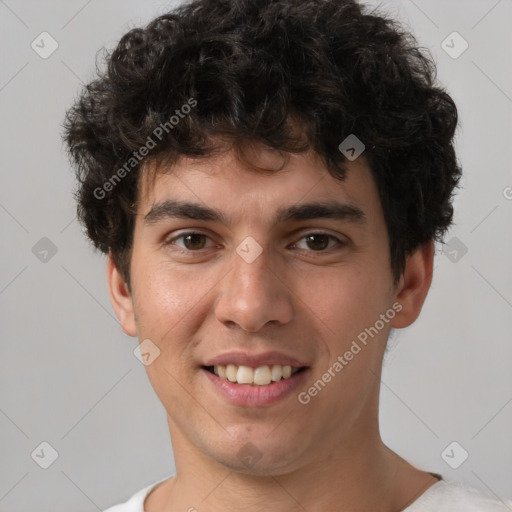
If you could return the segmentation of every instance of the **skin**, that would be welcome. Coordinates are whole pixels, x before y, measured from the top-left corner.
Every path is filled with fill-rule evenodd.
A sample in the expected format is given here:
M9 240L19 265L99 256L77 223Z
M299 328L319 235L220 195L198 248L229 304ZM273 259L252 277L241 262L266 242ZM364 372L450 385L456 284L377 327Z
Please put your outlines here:
M379 386L383 355L390 327L403 328L417 320L432 280L433 243L426 244L409 256L401 279L395 286L391 272L387 231L376 186L364 156L348 163L345 181L333 179L319 157L311 152L290 156L285 166L274 174L259 174L229 150L220 155L202 160L181 158L174 166L156 174L155 180L141 179L130 272L131 292L109 256L106 267L111 300L124 332L141 340L149 338L160 349L160 355L146 368L151 384L167 412L177 474L159 485L145 501L145 512L178 510L217 511L305 510L400 511L437 481L431 474L418 470L387 448L380 438L378 419ZM210 357L233 350L256 352L278 350L306 362L310 369L306 384L297 391L307 390L351 345L359 333L376 322L396 302L402 309L307 405L300 404L294 392L274 405L259 407L236 407L220 396L199 368ZM273 224L271 220L279 207L329 199L350 203L365 212L365 223L325 218ZM230 223L167 218L146 226L143 219L154 204L165 199L186 200L222 210ZM255 143L246 160L262 168L277 169L284 162L279 154ZM248 264L235 250L248 235L254 238L264 250L256 260ZM250 441L262 457L249 468L237 454ZM192 242L177 237L191 231L207 235ZM320 237L309 243L306 234L326 233L346 243Z

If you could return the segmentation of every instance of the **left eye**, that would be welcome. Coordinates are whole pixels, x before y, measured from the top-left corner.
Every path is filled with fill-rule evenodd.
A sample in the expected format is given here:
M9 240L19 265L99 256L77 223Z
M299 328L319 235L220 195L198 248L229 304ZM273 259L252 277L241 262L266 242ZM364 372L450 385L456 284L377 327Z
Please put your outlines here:
M207 240L211 240L206 234L190 232L178 236L168 242L181 248L191 252L194 252L211 247L211 243L208 247L206 244ZM333 247L329 245L333 240L337 245L344 245L338 238L328 234L319 232L321 233L310 233L300 238L299 241L292 245L299 248L298 244L304 240L308 248L314 252L320 252ZM176 244L176 241L183 239L183 245Z
M330 240L336 241L338 245L342 245L342 242L334 236L324 233L309 233L301 238L300 241L305 240L309 247L315 252L320 252L330 248L329 245ZM295 246L299 245L296 242Z

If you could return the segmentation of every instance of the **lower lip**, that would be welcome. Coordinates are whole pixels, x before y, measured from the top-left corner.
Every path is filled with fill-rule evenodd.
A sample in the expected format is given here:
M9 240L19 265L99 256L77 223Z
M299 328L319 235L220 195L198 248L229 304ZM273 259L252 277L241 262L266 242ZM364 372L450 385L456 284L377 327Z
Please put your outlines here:
M289 378L278 381L265 386L237 384L221 378L203 368L200 368L218 392L230 402L235 405L242 406L250 406L254 407L270 405L293 393L303 382L309 370L309 367L295 374Z

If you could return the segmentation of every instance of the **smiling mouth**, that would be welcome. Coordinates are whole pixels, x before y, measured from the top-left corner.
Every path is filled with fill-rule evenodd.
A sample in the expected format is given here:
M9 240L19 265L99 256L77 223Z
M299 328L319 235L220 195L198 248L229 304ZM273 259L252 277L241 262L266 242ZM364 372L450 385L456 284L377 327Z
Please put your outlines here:
M267 386L283 380L288 379L294 375L306 369L308 367L295 367L288 365L265 365L255 368L241 365L229 364L227 365L203 366L204 369L224 380L237 384L251 385L256 386Z

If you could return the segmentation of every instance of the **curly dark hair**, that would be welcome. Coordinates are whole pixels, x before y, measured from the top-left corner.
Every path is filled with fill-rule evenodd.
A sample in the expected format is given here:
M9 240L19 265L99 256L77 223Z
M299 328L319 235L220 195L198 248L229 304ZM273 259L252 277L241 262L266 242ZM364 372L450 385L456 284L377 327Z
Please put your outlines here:
M430 240L441 241L453 218L452 197L462 174L452 145L458 117L454 101L436 81L436 67L428 51L419 47L413 36L392 19L377 10L370 11L353 0L195 0L155 19L144 28L135 28L126 33L113 51L105 53L106 67L83 91L66 115L64 137L80 183L75 194L78 215L95 247L105 253L110 252L126 283L130 286L129 266L133 241L134 213L141 171L150 162L176 161L181 155L202 158L214 155L227 140L237 147L247 141L257 141L283 152L300 153L312 148L322 159L332 177L344 180L346 156L337 147L349 134L355 134L365 145L365 154L378 188L390 241L391 270L396 284L403 272L407 255Z

